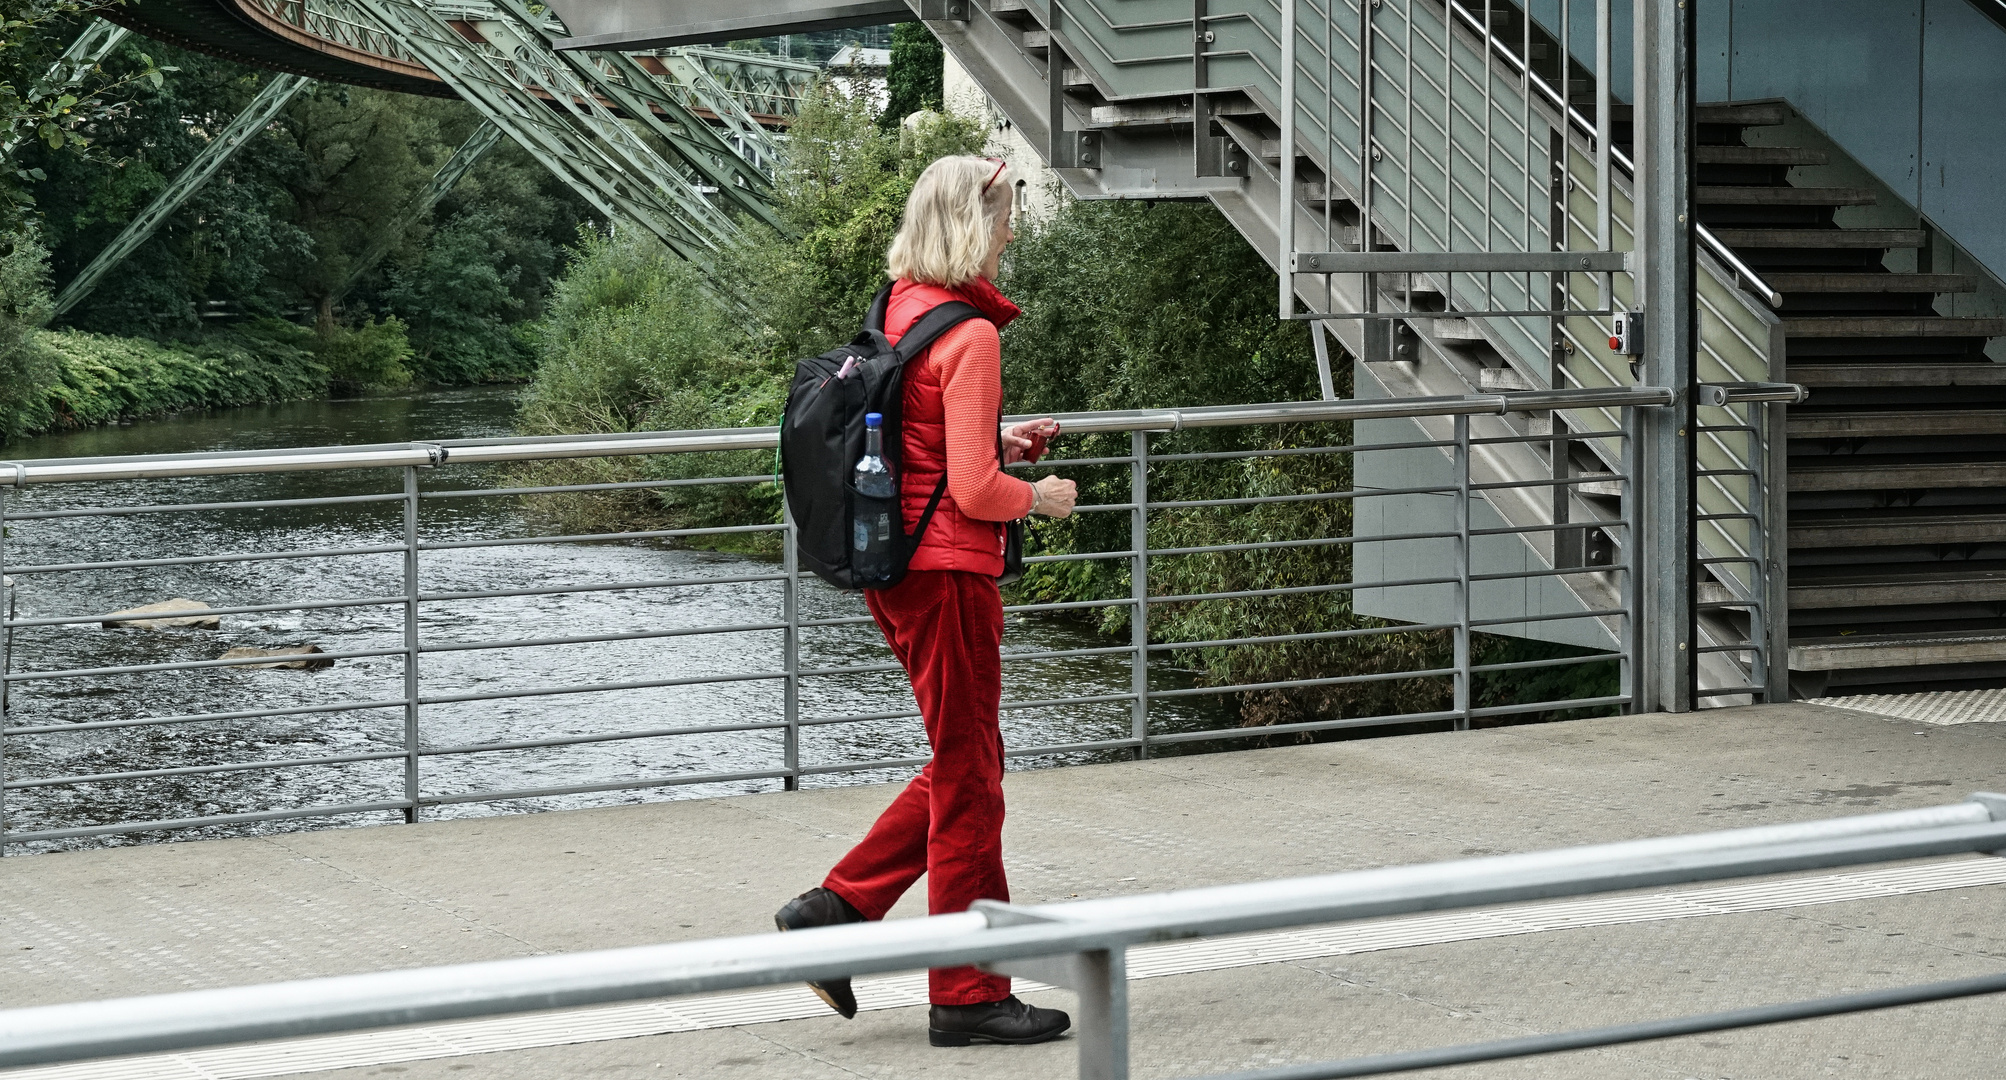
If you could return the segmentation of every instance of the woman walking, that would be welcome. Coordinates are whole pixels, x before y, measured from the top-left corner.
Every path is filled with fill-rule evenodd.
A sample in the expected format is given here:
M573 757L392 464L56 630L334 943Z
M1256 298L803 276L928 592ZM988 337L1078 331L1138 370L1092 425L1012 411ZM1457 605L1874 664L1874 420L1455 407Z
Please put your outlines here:
M869 609L911 682L934 756L820 886L787 903L775 917L782 931L880 919L923 873L927 876L930 914L964 912L975 899L1008 900L1001 846L1003 749L999 728L1003 615L997 580L1004 568L1004 523L1032 513L1068 517L1076 500L1075 482L1050 476L1031 484L1003 473L1003 464L1036 458L1059 426L1049 418L1012 426L997 443L1002 404L999 331L1020 312L994 285L1003 248L1012 238L1007 163L970 156L934 161L918 179L886 261L893 284L884 329L894 343L933 306L959 299L985 315L959 323L906 366L903 390L903 474L898 481L907 532L915 528L944 471L948 487L898 586L864 592ZM1010 979L966 967L931 971L929 1037L934 1046L1042 1042L1063 1033L1071 1022L1064 1012L1030 1006L1010 993ZM847 978L809 985L833 1008L851 1018L857 1005Z

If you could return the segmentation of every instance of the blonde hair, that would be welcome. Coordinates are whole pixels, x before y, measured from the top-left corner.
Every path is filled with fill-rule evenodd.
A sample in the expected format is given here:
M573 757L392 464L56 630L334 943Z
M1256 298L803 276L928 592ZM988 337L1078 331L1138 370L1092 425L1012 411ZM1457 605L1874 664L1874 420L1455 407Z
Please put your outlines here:
M954 156L937 159L923 171L908 199L901 226L887 253L887 271L891 278L947 287L960 285L978 277L991 252L996 218L1009 212L1013 190L1007 166L998 174L998 161L970 156Z

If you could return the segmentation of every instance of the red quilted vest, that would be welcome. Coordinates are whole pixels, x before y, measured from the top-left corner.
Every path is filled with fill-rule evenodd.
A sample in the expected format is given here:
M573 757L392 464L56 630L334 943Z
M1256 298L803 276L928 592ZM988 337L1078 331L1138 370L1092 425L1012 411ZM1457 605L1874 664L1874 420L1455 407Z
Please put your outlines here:
M903 511L907 531L914 529L946 470L946 426L942 384L930 358L931 348L908 363L903 379L903 457L900 483ZM973 519L960 511L951 494L945 494L908 566L913 570L956 570L995 576L1003 572L1004 523ZM894 343L930 309L942 303L958 300L976 305L988 320L972 320L949 332L994 334L1017 313L1014 307L986 282L979 281L971 288L950 289L901 280L894 284L885 320L885 335Z

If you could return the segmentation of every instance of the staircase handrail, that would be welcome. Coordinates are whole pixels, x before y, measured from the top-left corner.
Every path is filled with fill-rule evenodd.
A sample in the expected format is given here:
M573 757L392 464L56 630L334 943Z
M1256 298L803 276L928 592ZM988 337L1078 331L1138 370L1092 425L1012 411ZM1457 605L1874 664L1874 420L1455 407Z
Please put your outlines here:
M1552 85L1529 69L1527 62L1512 52L1508 44L1486 30L1484 23L1455 0L1447 0L1447 6L1470 28L1487 38L1493 52L1503 56L1552 104L1562 110L1571 123L1592 139L1596 130L1595 123L1567 102ZM1773 308L1781 308L1784 296L1765 281L1702 223L1694 222L1697 237L1710 251L1733 271L1739 284L1755 293ZM1613 145L1609 149L1611 161L1634 177L1635 165L1631 158ZM1561 64L1571 62L1572 57L1561 57Z

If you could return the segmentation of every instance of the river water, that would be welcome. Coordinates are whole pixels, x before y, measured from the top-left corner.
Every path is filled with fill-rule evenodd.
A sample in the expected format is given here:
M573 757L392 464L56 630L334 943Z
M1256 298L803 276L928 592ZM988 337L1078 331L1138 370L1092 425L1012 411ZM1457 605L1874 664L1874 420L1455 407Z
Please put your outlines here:
M214 669L33 680L10 685L4 755L6 827L10 834L367 804L401 798L407 781L403 706L314 712L318 705L397 701L405 695L401 655L347 657L320 671ZM419 783L428 819L778 790L779 778L738 776L781 768L784 738L777 729L649 735L649 731L770 723L783 716L780 680L702 682L586 693L547 692L591 684L716 678L782 669L779 631L744 632L427 653L420 662L423 695L446 700L421 707ZM778 574L778 562L647 541L451 547L423 553L419 582L431 594L670 580L693 582L671 588L445 600L420 605L419 636L426 648L778 622L781 583L730 580ZM231 502L398 493L402 473L383 470L39 486L8 496L8 567L390 546L402 541L402 502L38 519L33 514L92 507ZM479 389L221 411L30 439L5 448L10 459L211 451L508 436L514 401L507 389ZM179 597L230 608L402 595L402 554L392 552L270 561L20 574L15 592L18 619L86 616ZM227 648L315 645L332 654L403 648L401 605L225 614L220 629L107 630L94 623L17 629L7 667L13 674L217 659ZM803 727L799 759L809 767L926 756L915 718ZM1124 693L1131 679L1125 658L1116 655L1007 663L1006 702ZM463 544L543 535L513 496L425 500L420 533L426 544ZM1062 746L1127 735L1131 707L1118 703L1006 711L1007 747ZM914 707L900 672L804 678L798 712L804 719L897 712ZM27 844L40 849L399 821L402 811L373 810L335 817L252 821L173 832L74 837ZM888 662L874 626L804 630L804 669ZM1013 616L1006 633L1006 652L1049 651L1116 644L1068 621ZM1222 704L1201 696L1152 704L1152 730L1183 731L1232 723ZM803 618L862 614L861 602L804 575ZM425 474L426 490L493 486L498 475L461 465ZM910 767L806 775L802 787L882 781L909 775ZM1011 759L1012 769L1111 759L1127 751L1086 751ZM145 724L134 720L296 709L288 716ZM602 790L503 800L482 796L587 786ZM1157 686L1180 684L1177 672L1158 672ZM286 763L252 771L233 768L249 761ZM544 690L505 700L478 696Z

